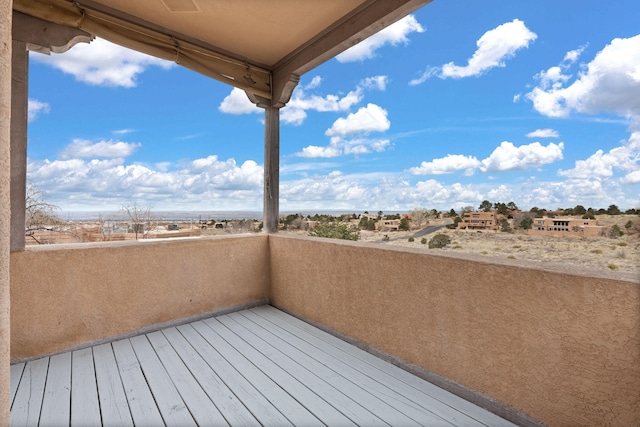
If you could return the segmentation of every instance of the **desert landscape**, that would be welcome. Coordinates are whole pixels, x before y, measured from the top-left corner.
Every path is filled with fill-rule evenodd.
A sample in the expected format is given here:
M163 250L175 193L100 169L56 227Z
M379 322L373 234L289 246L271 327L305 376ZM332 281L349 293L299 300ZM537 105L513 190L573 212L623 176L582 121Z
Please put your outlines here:
M605 237L594 238L541 236L529 235L522 231L507 233L496 231L486 231L480 232L443 228L435 233L424 236L425 241L419 236L412 241L408 240L416 231L379 232L373 231L360 231L360 240L364 242L377 242L381 244L408 247L430 251L440 251L519 260L538 263L562 263L592 269L602 270L640 277L640 235L636 232L615 238ZM640 218L632 215L621 215L615 216L603 215L597 217L599 225L610 226L617 224L621 227L629 220L640 222ZM449 236L451 243L441 249L429 249L427 243L437 232ZM439 221L431 221L430 225L437 225ZM385 241L385 235L390 239Z

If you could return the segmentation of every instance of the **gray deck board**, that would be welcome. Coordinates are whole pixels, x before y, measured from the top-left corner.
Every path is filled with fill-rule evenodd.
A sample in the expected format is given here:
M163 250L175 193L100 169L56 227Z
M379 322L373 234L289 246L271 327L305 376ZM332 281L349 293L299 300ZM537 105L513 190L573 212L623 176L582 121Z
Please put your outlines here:
M40 417L41 420L46 420L53 425L60 425L69 424L70 420L71 404L71 353L67 352L53 356L50 359L48 372Z
M229 316L243 326L252 335L246 334L242 336L256 348L260 348L263 353L280 366L287 370L356 424L369 426L388 425L356 401L357 396L351 396L344 394L340 388L334 387L320 376L318 371L314 371L313 367L306 368L304 362L297 361L293 354L288 353L285 343L281 346L278 341L269 336L255 323L248 321L243 321L244 317L236 317L236 313Z
M284 389L295 395L297 400L304 406L311 409L320 420L327 425L355 426L356 424L328 401L330 393L323 393L318 384L306 383L311 375L302 375L298 376L292 368L293 363L286 364L262 342L255 342L250 333L234 320L227 316L218 320L228 328L231 333L226 333L225 338L233 345L246 357L260 369L268 375Z
M193 325L189 325L179 326L178 329L221 379L235 396L237 396L258 421L261 425L291 425L287 418L282 414L254 387L252 383L239 372L203 337L198 332Z
M21 363L18 363L10 366L10 401L12 405L14 400L25 366L25 362Z
M312 346L285 330L277 328L270 328L264 332L271 333L274 340L285 346L289 343L288 350L298 358L305 361L308 367L319 374L328 382L336 388L342 389L350 396L356 396L357 402L390 425L415 426L421 425L420 421L413 418L389 402L387 396L381 397L378 389L378 385L351 371L343 365L339 365ZM448 424L445 420L432 417L427 414L423 414L422 423L429 422L433 425ZM358 382L365 379L365 383ZM402 404L396 400L395 404Z
M272 307L262 306L196 322L11 366L11 424L28 426L165 425L211 425L252 426L315 425L342 426L367 425L508 426L512 424L385 361Z
M168 374L150 343L146 335L141 335L130 339L131 344L136 354L138 360L143 371L144 377L153 395L155 402L164 420L165 424L179 426L195 426L196 424L183 401L173 381Z
M170 328L162 331L163 335L167 338L208 397L214 404L228 424L235 426L256 426L260 425L256 419L248 409L220 378L205 360L176 328Z
M113 342L112 345L121 378L133 420L135 425L162 425L164 422L153 396L130 341L127 339L119 341Z
M101 415L103 425L108 426L133 426L133 422L131 414L113 350L112 345L108 343L93 347L93 355L95 366L95 373L98 391Z
M11 425L16 426L29 426L38 424L40 417L40 412L42 405L49 362L49 356L39 359L27 362L19 384L11 411Z
M196 423L200 425L210 424L221 425L228 425L225 419L205 392L200 386L162 332L158 331L147 335L150 342L167 372L177 391L188 408Z
M71 426L101 426L101 421L100 410L95 372L92 347L72 352L72 371L73 373L71 387Z
M446 417L452 417L456 425L475 425L480 424L495 427L506 426L513 426L513 424L470 402L418 377L344 341L311 325L272 307L265 306L254 309L256 313L268 313L278 319L288 323L320 339L321 341L314 341L318 345L329 345L349 354L366 363L368 365L359 365L356 361L356 366L371 372L368 366L374 367L407 385L409 389L400 385L397 386L405 391L405 395L410 398L416 397L435 413L443 412L441 416ZM385 379L396 385L396 382L385 375ZM416 395L415 390L421 392Z

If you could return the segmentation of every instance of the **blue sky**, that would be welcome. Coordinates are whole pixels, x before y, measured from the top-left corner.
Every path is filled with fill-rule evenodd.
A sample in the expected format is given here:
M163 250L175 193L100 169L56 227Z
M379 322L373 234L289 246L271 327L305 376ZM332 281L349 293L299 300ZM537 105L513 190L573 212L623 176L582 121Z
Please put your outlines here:
M591 1L436 0L406 18L303 76L288 105L281 110L281 211L338 210L400 212L422 207L446 210L478 205L483 201L514 202L522 209L583 206L599 208L615 204L624 209L640 206L640 5L636 0ZM242 92L171 63L132 52L98 39L88 45L79 44L63 55L31 53L29 92L28 180L46 193L48 201L67 211L109 211L135 203L158 210L262 210L263 115Z

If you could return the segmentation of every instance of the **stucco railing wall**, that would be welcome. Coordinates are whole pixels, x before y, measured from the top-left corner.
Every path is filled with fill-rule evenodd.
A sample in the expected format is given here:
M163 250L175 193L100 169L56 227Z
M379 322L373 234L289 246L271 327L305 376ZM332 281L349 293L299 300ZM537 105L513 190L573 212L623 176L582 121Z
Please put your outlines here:
M271 268L271 299L272 304L439 376L448 378L467 388L495 399L544 423L555 426L600 425L638 425L640 420L640 284L634 279L623 281L520 266L514 263L428 254L415 251L383 248L379 246L323 239L270 236Z
M148 241L30 247L26 251L11 253L11 359L15 360L53 353L80 345L128 334L149 326L234 307L267 301L269 284L268 235L253 235L235 237L186 239L167 241Z

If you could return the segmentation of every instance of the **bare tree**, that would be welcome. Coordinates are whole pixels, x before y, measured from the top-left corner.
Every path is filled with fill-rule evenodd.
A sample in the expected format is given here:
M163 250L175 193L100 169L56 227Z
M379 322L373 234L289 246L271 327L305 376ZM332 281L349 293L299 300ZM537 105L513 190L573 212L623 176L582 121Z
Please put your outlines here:
M26 207L25 212L25 232L27 237L30 237L38 243L43 243L35 234L36 231L46 229L51 230L58 227L62 224L62 220L54 213L60 208L45 201L46 196L44 192L32 184L27 184L25 203Z
M149 232L155 225L155 219L153 215L151 205L144 208L138 206L137 202L134 202L133 206L123 205L121 210L128 219L130 221L132 230L135 235L135 239L138 240L138 236L142 234L142 238L147 238Z
M422 226L423 221L427 221L425 222L428 223L428 219L430 215L430 210L426 208L422 207L417 207L410 211L411 218L412 216L412 221L416 224L417 228L421 228Z

